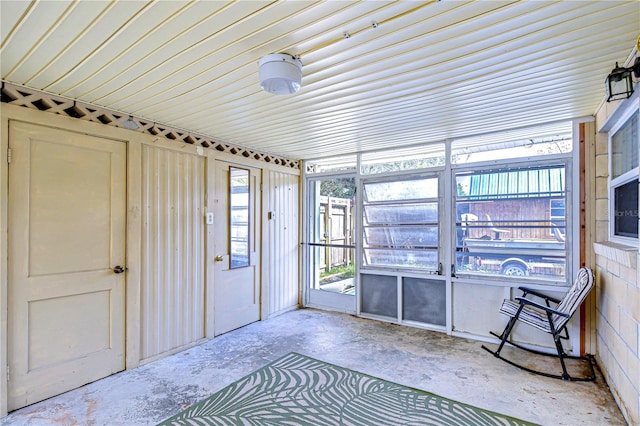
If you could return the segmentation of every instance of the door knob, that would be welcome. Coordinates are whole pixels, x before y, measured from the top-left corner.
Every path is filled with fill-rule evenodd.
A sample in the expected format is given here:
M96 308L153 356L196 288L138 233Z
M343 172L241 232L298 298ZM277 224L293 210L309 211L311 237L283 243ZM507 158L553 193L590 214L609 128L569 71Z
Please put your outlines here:
M113 270L114 273L119 274L123 273L129 268L118 265L114 267Z
M213 259L217 262L223 261L223 256L219 255L217 256Z

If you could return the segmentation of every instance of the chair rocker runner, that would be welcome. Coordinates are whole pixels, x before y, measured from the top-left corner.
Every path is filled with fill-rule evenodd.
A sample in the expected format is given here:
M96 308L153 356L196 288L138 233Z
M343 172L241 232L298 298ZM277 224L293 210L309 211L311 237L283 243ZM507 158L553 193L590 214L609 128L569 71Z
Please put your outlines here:
M501 334L490 332L501 340L498 349L494 351L482 344L482 348L491 353L496 357L512 365L531 373L553 378L572 381L595 381L595 374L592 357L569 356L564 350L561 339L568 339L567 324L575 312L580 306L593 286L594 281L593 272L588 268L581 268L573 284L562 300L555 299L534 290L523 287L518 288L523 291L523 296L514 298L516 300L505 299L499 311L510 317L509 321ZM511 333L518 321L532 326L552 335L562 369L562 374L552 374L535 370L521 365L502 356L500 352L506 343L527 351L542 355L555 355L524 347L511 341ZM588 362L590 375L585 377L573 377L568 373L565 363L565 359L576 359ZM527 298L528 294L545 300L545 304ZM555 308L551 307L550 301L556 304Z

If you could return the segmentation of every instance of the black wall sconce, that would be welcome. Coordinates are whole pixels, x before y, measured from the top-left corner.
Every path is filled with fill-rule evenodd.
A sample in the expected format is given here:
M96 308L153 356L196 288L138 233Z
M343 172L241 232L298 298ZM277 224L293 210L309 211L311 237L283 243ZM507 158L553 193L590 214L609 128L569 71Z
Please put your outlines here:
M640 57L637 57L634 62L633 66L627 68L619 66L616 61L616 66L606 78L607 102L629 98L634 91L633 87L632 72L636 79L640 78Z

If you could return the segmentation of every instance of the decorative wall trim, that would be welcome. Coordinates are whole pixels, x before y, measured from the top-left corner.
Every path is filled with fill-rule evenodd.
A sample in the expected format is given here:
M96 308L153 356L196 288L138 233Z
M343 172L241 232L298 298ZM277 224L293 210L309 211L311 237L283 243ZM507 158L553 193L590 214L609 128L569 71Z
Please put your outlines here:
M300 169L300 163L297 161L262 153L245 148L218 142L209 137L132 116L93 105L9 83L2 81L1 102L21 106L28 108L121 128L179 141L192 145L198 145L226 153L295 169ZM137 129L133 130L124 124L131 121L137 125Z

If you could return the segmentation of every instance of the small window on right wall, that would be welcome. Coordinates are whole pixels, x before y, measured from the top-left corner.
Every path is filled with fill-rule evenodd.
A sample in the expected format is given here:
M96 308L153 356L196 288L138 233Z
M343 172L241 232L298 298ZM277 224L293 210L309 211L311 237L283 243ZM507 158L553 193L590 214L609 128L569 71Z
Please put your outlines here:
M638 155L640 143L640 132L639 113L637 103L633 104L623 115L609 133L609 161L610 167L609 190L610 222L610 235L612 240L636 245L638 242L639 176L639 166Z

